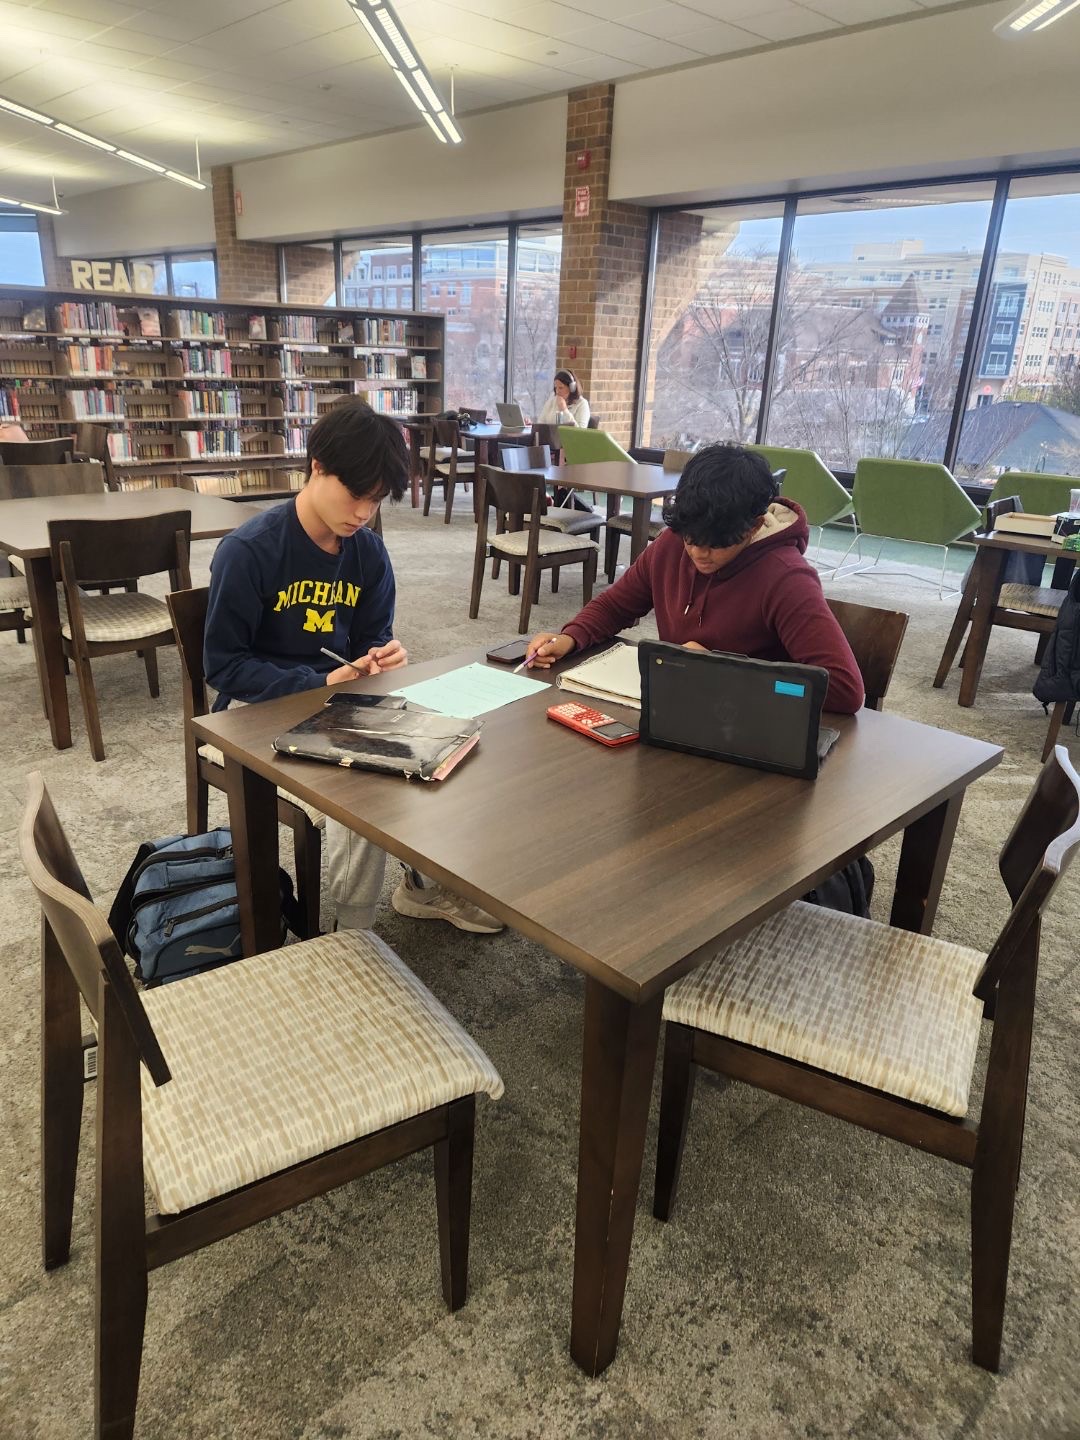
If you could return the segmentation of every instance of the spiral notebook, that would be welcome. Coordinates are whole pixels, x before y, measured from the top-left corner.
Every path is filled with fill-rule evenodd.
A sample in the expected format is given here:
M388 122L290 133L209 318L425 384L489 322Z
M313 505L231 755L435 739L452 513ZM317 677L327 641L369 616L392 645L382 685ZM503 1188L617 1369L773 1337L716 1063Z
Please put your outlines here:
M444 716L411 704L399 695L332 694L317 713L273 741L273 748L280 753L342 766L420 778L427 781L444 779L477 744L483 721Z
M577 694L641 709L641 685L637 646L620 641L558 675L556 681L557 687Z

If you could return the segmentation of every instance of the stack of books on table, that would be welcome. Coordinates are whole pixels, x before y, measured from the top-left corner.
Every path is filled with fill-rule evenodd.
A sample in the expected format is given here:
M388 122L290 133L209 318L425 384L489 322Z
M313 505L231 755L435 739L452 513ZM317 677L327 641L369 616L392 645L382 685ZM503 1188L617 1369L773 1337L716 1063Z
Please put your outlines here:
M1054 539L1059 516L1055 515L1042 515L1018 511L999 516L995 523L995 533L1013 535L1020 537L1044 539Z

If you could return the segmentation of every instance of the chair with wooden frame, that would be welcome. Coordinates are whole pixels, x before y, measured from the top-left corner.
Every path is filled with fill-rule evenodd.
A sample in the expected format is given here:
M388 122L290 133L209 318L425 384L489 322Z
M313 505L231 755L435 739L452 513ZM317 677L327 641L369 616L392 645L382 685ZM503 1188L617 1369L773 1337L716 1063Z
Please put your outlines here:
M989 954L798 901L668 988L664 1004L666 1026L654 1207L657 1219L671 1219L697 1065L971 1168L972 1326L974 1363L993 1372L999 1368L1015 1197L1021 1157L1042 913L1080 841L1080 779L1060 746L1041 771L999 856L999 869L1013 907ZM981 1109L977 1119L968 1116L972 1078L983 1018L994 1022Z
M500 1096L503 1085L491 1061L387 945L370 932L344 931L295 944L139 994L103 912L95 906L40 775L33 773L19 837L22 860L42 908L41 990L42 998L41 1172L43 1264L52 1270L69 1260L83 1090L80 995L98 1029L94 1436L125 1440L134 1435L149 1272L415 1152L433 1149L443 1296L452 1311L466 1299L475 1095ZM157 1213L146 1214L145 1187L151 1191ZM267 1056L273 1056L273 1084L265 1082Z
M827 603L848 642L863 680L866 708L880 711L889 687L910 617L905 612L895 612L828 597Z
M1034 633L1039 637L1034 658L1040 664L1045 647L1053 633L1061 605L1068 592L1064 589L1017 583L1001 584L997 604L991 614L990 628L997 626ZM976 603L977 567L973 565L966 578L953 622L933 682L934 688L941 688L947 679L972 617ZM1018 496L1004 496L989 502L985 508L985 523L981 533L992 534L1000 516L1024 510ZM966 664L968 647L966 640L960 664ZM1043 758L1050 754L1047 747Z
M457 421L437 420L433 422L433 438L429 450L423 483L424 499L423 514L429 515L434 484L443 484L445 491L444 524L450 524L456 486L459 480L464 484L474 482L476 466L473 456L461 447L462 433Z
M92 756L97 762L105 759L98 704L90 663L92 657L137 651L143 658L151 698L159 695L157 647L175 643L169 610L163 600L140 592L86 595L82 585L123 583L141 576L169 572L172 589L189 589L190 511L178 510L157 515L106 520L53 520L48 525L54 577L63 584L66 614L60 625L64 654L75 662Z
M112 456L108 443L108 431L104 425L89 422L76 423L74 437L76 457L94 460L102 465L106 485L109 491L118 491L120 486L113 468Z
M541 528L558 530L566 534L585 534L596 540L605 519L593 509L579 508L572 503L554 505L549 503L541 519ZM549 468L552 462L550 450L547 446L515 447L504 447L501 452L501 468L507 471L518 472Z
M188 834L203 834L208 828L209 788L226 793L223 754L213 746L198 745L191 729L193 717L208 713L209 702L203 662L205 627L209 593L207 586L171 592L166 598L182 668L183 712L185 751L186 821ZM319 935L321 871L321 830L325 828L325 816L280 791L278 795L278 821L292 831L298 902L305 919L305 939Z
M511 473L489 466L480 466L477 490L478 521L469 617L477 619L486 561L488 557L507 559L510 569L510 594L521 594L519 633L526 633L532 603L538 602L541 572L551 568L553 589L557 589L556 573L565 565L583 565L583 605L590 601L596 574L599 546L592 540L541 529L541 521L546 505L545 483L541 476ZM501 528L493 535L488 532L488 510L495 509ZM525 573L521 583L522 565Z
M57 465L73 463L76 446L74 436L35 441L0 441L0 465Z

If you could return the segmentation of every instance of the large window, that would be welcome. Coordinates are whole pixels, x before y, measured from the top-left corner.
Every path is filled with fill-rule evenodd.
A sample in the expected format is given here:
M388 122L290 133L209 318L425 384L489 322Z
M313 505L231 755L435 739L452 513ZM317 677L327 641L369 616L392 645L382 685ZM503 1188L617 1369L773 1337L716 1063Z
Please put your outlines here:
M342 304L363 309L375 306L374 294L380 292L383 298L378 304L386 309L414 310L412 283L412 236L405 235L372 241L360 240L342 242Z
M312 241L299 244L289 244L282 247L282 300L286 303L309 306L317 305L336 306L335 248L333 241L319 242Z
M992 181L803 199L797 209L781 312L766 439L771 443L813 449L834 469L851 470L861 456L943 459L969 327L994 190Z
M955 465L958 476L991 480L1007 469L1080 475L1080 175L1016 179L1010 183L982 335L977 350Z
M36 218L23 210L12 214L0 211L0 283L44 286L44 278Z
M212 299L217 296L217 279L214 253L210 251L176 254L170 257L172 276L171 293L175 295Z
M446 315L445 402L448 408L491 406L504 395L505 384L506 293L508 234L506 228L460 232L425 239L422 248L422 309Z
M550 392L553 373L558 368L556 351L562 243L561 224L542 226L522 226L518 231L516 255L517 265L513 293L513 342L510 395L530 418L539 414ZM462 285L461 304L471 303L472 287L471 283Z
M745 442L755 439L774 293L782 222L782 205L670 212L660 216L653 287L650 340L644 385L643 443L668 448L691 448L698 443L724 439Z

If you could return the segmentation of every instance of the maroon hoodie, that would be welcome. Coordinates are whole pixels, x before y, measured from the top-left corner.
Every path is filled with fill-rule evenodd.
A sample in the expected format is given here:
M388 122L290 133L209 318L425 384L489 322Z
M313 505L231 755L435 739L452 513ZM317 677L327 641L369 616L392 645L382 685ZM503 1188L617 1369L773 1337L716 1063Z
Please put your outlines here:
M816 570L804 558L809 529L803 509L790 499L774 502L760 534L725 567L711 575L703 575L693 566L679 535L667 529L651 543L616 583L596 597L563 629L580 649L606 641L654 609L660 640L680 644L693 641L708 649L772 660L787 660L824 667L831 675L824 708L835 712L854 713L863 704L864 692L860 673L844 634L826 602Z

